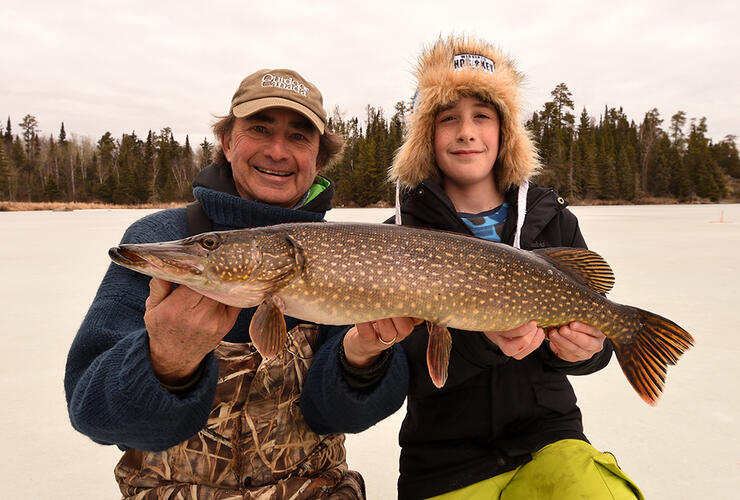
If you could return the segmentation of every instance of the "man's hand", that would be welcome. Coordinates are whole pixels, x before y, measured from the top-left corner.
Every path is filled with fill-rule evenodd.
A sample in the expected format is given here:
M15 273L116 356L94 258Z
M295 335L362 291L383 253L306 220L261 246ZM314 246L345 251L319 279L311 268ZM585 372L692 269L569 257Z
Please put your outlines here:
M416 325L424 321L417 318L401 317L383 319L371 322L358 323L348 331L343 340L346 360L352 365L359 367L371 366L378 358L383 350L390 348L393 344L406 338L413 330Z
M166 385L181 385L196 371L204 357L218 345L221 340L232 328L241 309L225 305L197 293L185 286L179 286L173 290L172 283L153 277L150 282L150 294L146 302L145 323L149 337L151 363L155 374Z
M549 331L550 350L560 358L566 361L573 362L584 361L589 359L595 354L601 351L603 348L605 336L598 328L579 322L572 322L567 325Z
M483 333L498 346L505 355L521 360L539 347L545 338L544 330L537 327L536 321L532 320L516 328L505 331L488 331Z

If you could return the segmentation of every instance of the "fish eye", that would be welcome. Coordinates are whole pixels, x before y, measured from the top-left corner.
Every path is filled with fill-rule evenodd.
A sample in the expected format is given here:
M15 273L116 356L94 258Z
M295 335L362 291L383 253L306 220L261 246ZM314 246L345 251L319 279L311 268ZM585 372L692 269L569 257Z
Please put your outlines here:
M202 247L208 250L212 250L216 248L219 244L219 241L215 238L211 236L205 236L199 242Z

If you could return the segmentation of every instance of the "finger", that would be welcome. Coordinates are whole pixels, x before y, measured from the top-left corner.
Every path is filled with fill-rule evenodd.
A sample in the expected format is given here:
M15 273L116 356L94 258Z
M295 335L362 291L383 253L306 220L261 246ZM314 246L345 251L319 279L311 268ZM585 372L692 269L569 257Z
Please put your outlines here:
M397 341L402 339L409 335L413 330L415 326L414 319L407 317L402 317L398 318L391 318L397 335Z
M605 337L597 328L586 325L584 325L590 332L586 333L566 327L563 333L564 338L568 340L584 351L592 354L599 351L603 348L603 342Z
M376 332L372 322L364 322L362 323L358 323L355 325L358 333L359 338L364 342L376 340Z
M593 326L584 323L573 321L568 326L572 331L577 332L596 338L604 337L604 334L597 328Z
M545 331L541 328L537 328L529 343L522 348L520 346L519 350L513 357L518 360L522 359L538 349L544 340L545 336Z
M581 346L571 340L569 337L573 335L571 331L565 327L564 327L552 333L550 343L552 351L557 355L563 359L569 361L576 361L590 358L591 354Z
M513 329L499 332L501 336L511 340L514 339L527 336L532 335L536 332L537 328L537 323L535 320L531 320Z
M171 292L172 288L172 283L158 278L153 277L149 283L150 293L146 303L147 308L153 308L160 304Z
M392 318L386 318L375 321L375 329L378 340L384 347L391 343L395 342L398 336L398 332Z
M238 307L224 305L224 312L223 316L225 325L229 327L227 331L230 331L233 327L242 309Z

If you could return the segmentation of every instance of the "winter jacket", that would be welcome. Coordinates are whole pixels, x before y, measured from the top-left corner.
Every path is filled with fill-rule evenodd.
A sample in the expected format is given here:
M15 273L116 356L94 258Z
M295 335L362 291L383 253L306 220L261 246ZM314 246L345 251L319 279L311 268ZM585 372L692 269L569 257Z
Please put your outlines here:
M592 373L607 365L613 351L607 340L603 350L585 362L569 363L555 356L545 341L538 350L521 360L506 357L485 335L451 329L453 342L447 382L441 390L434 387L430 380L425 360L428 335L423 324L401 343L409 362L411 375L406 414L399 436L401 448L399 490L399 499L424 498L455 490L515 468L531 459L531 453L551 442L568 438L586 440L574 391L565 376ZM521 234L522 249L531 249L559 246L586 247L575 216L566 208L566 202L549 189L531 184L527 198L527 212ZM471 234L469 229L457 215L453 205L440 186L432 181L424 181L404 198L401 209L403 224ZM504 195L511 209L502 234L503 243L512 244L516 225L517 193L515 188Z

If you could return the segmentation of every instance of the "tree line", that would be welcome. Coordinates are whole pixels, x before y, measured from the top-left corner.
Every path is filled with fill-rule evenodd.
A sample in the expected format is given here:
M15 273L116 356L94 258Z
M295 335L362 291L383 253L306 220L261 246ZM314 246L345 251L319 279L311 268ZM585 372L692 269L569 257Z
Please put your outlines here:
M688 201L696 198L715 201L732 194L730 185L740 177L740 161L735 136L728 136L716 143L707 137L706 118L688 120L684 111L675 112L666 126L657 109L650 109L639 124L628 118L621 108L605 107L597 121L584 108L576 120L572 95L562 82L551 93L552 99L526 121L526 125L539 149L543 167L536 181L551 186L570 200L633 200L656 197ZM184 144L177 142L169 126L140 138L133 132L114 138L108 131L96 141L83 137L68 137L63 122L57 134L41 134L35 116L25 115L14 130L9 116L5 125L0 124L0 201L68 201L128 204L176 202L191 200L191 183L196 173L213 161L215 144L205 139L194 150L187 135ZM330 117L327 127L346 138L346 146L341 160L324 173L336 182L336 204L363 206L379 203L393 204L394 188L386 179L387 169L403 139L407 114L412 112L407 101L398 101L389 119L381 108L367 106L363 124L358 117L346 119L337 107Z

